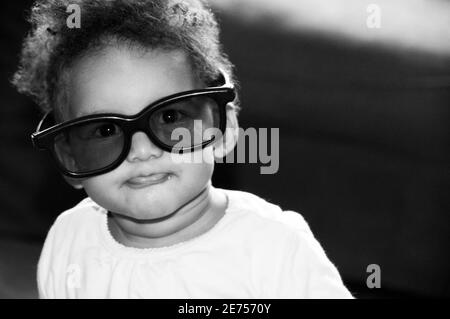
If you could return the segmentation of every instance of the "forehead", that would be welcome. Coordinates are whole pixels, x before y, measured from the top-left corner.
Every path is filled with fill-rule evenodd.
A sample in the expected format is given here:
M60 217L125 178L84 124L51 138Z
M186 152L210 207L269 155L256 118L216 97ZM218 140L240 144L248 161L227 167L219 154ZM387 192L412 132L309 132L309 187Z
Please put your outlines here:
M194 89L199 86L193 73L187 56L182 50L173 50L169 51L155 50L144 52L128 48L107 47L96 53L79 59L70 69L67 80L67 93L68 115L70 119L86 115L98 113L118 113L126 115L132 115L137 113L150 103L168 95L183 91Z

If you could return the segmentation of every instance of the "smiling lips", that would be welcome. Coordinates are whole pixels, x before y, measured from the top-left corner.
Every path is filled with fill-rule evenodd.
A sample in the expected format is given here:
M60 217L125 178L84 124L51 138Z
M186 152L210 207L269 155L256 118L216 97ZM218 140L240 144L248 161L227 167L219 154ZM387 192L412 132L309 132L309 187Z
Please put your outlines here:
M127 185L133 188L141 188L145 187L162 183L170 179L171 175L170 173L156 173L158 174L143 175L139 175L141 176L134 177L126 181Z

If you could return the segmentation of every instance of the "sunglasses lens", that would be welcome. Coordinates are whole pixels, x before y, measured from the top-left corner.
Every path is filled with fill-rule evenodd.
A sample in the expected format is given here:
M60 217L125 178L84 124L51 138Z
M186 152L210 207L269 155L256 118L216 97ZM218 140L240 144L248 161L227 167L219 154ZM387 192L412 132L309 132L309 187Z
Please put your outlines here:
M190 148L204 143L220 136L220 111L217 102L211 98L206 96L192 96L166 105L156 110L150 117L150 128L158 140L163 144L173 149L181 149Z
M97 122L91 122L70 127L65 130L55 137L54 145L56 156L60 164L67 170L74 173L84 173L107 167L116 161L122 153L124 145L124 135L122 129L114 123L106 121L99 121Z

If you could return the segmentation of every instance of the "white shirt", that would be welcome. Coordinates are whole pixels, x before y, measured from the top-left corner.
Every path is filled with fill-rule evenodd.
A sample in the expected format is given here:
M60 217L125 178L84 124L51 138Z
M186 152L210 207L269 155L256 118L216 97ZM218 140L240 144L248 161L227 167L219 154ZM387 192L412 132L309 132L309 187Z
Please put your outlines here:
M107 211L88 197L58 217L48 233L38 264L38 285L40 298L352 298L344 285L336 268L328 259L322 248L311 232L309 227L300 214L290 211L283 211L278 207L250 193L213 188L217 191L225 192L228 198L228 206L224 216L207 232L190 240L167 247L142 249L123 246L114 239L108 230Z

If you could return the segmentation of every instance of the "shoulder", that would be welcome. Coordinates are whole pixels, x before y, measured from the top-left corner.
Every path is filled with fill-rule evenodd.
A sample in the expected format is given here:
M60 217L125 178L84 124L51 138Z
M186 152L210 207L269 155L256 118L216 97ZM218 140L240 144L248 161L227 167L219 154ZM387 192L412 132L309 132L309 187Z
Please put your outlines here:
M86 198L72 208L63 212L57 217L47 234L40 256L37 269L37 278L39 293L42 298L51 298L56 296L58 292L64 291L64 280L68 267L69 261L82 253L84 247L88 246L94 239L96 234L100 228L99 223L104 213L103 209L89 198Z
M80 219L88 218L93 214L89 214L95 211L99 211L103 209L89 197L86 197L73 207L61 213L55 220L55 224L61 224L69 222L73 222Z
M87 197L81 201L73 207L61 213L55 220L50 230L55 236L60 235L66 237L71 234L75 233L83 229L85 230L89 228L89 225L94 225L98 220L100 216L104 213L102 208L91 199L92 198Z
M228 190L222 189L226 194L228 198L228 227L227 232L233 234L237 237L246 242L247 246L252 246L255 251L259 251L264 255L271 254L276 255L286 253L290 246L295 245L298 240L302 241L306 238L313 237L309 226L301 214L294 211L284 210L279 206L268 201L254 194L247 192L235 190Z
M260 197L250 193L240 191L224 190L229 198L229 205L233 213L237 216L235 225L244 224L243 226L234 226L247 228L248 238L247 242L252 242L254 249L260 251L261 255L265 255L266 259L258 264L261 270L263 264L269 265L270 275L271 280L267 279L270 284L266 285L267 295L271 296L275 293L278 298L352 298L350 294L344 285L336 267L328 258L322 246L312 233L308 224L299 213L292 211L284 211L278 206Z
M310 230L309 226L301 214L297 212L289 210L284 210L279 206L261 197L251 193L243 191L222 189L227 195L229 201L229 205L228 209L239 217L240 221L247 220L251 222L255 226L262 227L266 229L268 228L274 231L281 232L286 232L290 234L294 233L303 232L309 234Z
M104 210L89 198L85 198L74 207L63 212L57 217L48 232L41 255L41 259L46 257L53 252L60 252L65 251L68 246L73 247L74 243L78 246L84 238L92 237L92 233L97 233L100 228L99 224L102 220L102 215L105 214Z

